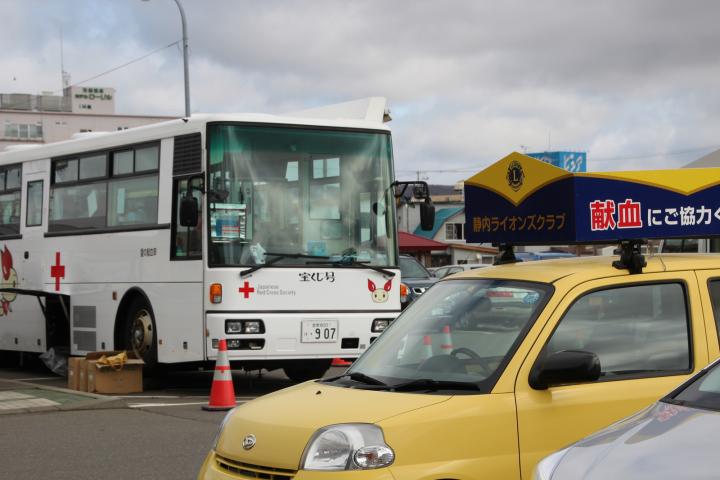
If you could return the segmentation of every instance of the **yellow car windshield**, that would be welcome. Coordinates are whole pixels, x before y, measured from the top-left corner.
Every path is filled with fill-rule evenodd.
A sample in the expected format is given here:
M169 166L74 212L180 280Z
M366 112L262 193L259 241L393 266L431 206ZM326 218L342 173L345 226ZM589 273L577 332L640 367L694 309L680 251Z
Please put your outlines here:
M476 383L479 391L489 391L524 335L542 309L553 289L550 285L538 283L488 279L440 281L409 307L349 370L349 377L361 378L357 373L378 380L391 390L393 386L409 385L418 390L434 386L439 391L443 387L437 382L445 382L450 390L453 382ZM384 388L379 383L367 388Z

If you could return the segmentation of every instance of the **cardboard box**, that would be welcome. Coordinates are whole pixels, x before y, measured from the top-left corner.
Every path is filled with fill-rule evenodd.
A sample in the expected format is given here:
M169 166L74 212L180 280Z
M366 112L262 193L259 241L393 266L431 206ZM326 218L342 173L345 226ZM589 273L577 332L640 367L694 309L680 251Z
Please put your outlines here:
M86 359L82 359L79 363L78 376L78 384L76 390L87 392L88 390L87 385L87 363Z
M87 391L91 393L96 392L95 385L96 366L97 360L86 360L87 366Z
M68 389L78 390L80 368L81 368L80 364L86 360L81 357L68 357Z
M115 351L107 352L92 352L87 354L85 363L86 369L87 391L90 392L114 394L139 393L143 391L143 381L142 370L144 363L141 359L133 358L128 352L128 359L121 369L116 369L111 366L103 365L98 365L97 360L104 355L111 356L121 352Z

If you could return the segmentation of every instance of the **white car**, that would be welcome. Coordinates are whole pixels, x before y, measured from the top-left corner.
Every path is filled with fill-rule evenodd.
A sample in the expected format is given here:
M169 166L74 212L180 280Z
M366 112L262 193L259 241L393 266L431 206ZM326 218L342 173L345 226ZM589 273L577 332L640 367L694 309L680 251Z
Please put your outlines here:
M433 271L435 277L439 278L443 278L449 275L475 269L482 268L489 266L488 264L456 264L454 265L449 265L440 267L436 267Z
M636 414L610 426L547 457L538 464L534 473L533 480L597 480L610 478L628 480L655 480L672 479L695 480L718 478L717 446L720 436L720 361L716 361L655 404Z

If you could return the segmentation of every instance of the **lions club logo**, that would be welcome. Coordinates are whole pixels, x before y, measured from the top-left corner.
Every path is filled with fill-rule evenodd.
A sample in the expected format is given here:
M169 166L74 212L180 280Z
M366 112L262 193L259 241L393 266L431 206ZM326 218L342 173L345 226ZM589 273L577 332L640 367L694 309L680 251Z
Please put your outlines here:
M0 254L0 261L2 268L2 279L0 279L0 287L5 288L17 288L17 273L13 267L13 261L11 253L6 246ZM0 292L0 316L4 316L11 312L10 304L14 301L17 295L14 293Z
M372 280L368 279L368 289L371 293L372 299L375 303L385 303L388 299L389 293L392 287L392 279L388 280L384 285L383 289L378 289L375 284Z
M517 160L513 160L508 167L506 178L509 186L515 191L519 190L523 184L525 175L521 164Z

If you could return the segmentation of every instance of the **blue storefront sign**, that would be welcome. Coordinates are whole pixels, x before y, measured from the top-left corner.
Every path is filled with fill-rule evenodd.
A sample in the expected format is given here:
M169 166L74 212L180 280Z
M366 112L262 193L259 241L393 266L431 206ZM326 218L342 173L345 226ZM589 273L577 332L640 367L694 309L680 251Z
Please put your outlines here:
M527 153L527 156L537 159L549 164L573 173L583 172L587 172L587 152L556 151L548 152Z
M535 244L611 243L619 240L706 237L720 234L720 169L691 169L636 172L570 173L519 153L513 153L467 180L465 184L466 237L468 242L486 243Z

